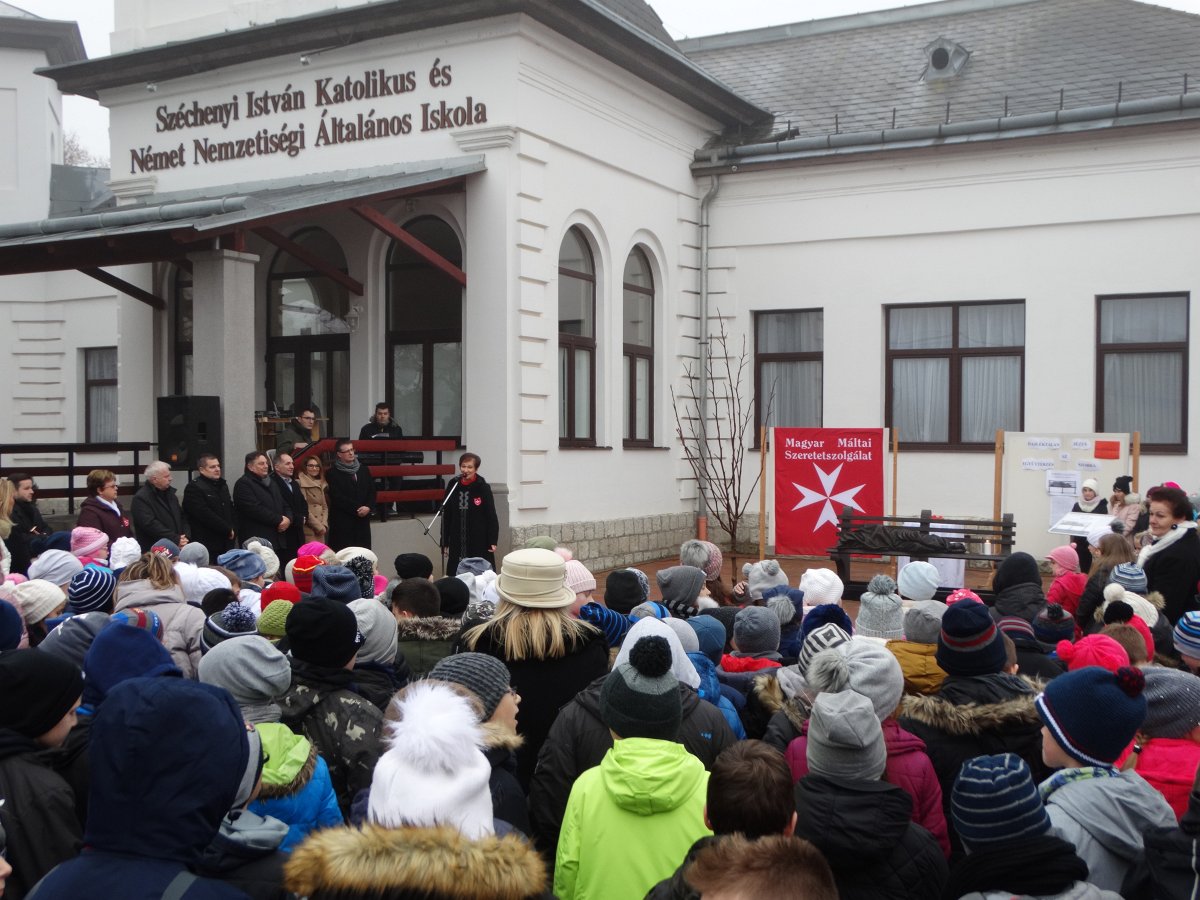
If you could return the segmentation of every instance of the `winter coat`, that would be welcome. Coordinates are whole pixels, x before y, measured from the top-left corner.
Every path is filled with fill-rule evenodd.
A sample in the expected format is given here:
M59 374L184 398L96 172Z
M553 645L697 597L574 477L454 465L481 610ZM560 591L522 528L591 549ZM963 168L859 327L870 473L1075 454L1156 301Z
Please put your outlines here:
M1143 833L1152 827L1174 827L1176 818L1165 798L1135 772L1125 772L1116 777L1093 778L1067 783L1045 797L1045 805L1052 824L1060 836L1074 845L1078 854L1089 866L1088 882L1106 890L1121 891L1123 880L1143 853Z
M1033 638L1018 633L1006 632L1007 636L1012 640L1016 649L1019 673L1027 677L1047 681L1057 677L1067 671L1062 662L1050 655L1054 651L1052 647Z
M716 674L716 665L701 652L691 652L687 654L701 681L697 693L700 698L716 706L725 718L735 738L739 740L745 739L746 735L744 727L733 704L721 693L719 680Z
M212 479L198 474L184 489L182 504L187 526L189 540L202 544L209 552L211 560L215 561L218 556L233 548L234 542L230 535L237 532L233 502L224 478Z
M286 423L277 436L276 451L294 455L294 444L299 443L306 445L313 444L312 429L292 418Z
M156 589L146 580L137 580L118 584L114 612L135 607L151 610L159 616L163 626L162 642L185 678L196 679L199 661L202 653L200 639L206 617L200 609L187 603L181 588L177 585L165 590Z
M260 477L246 471L235 483L232 496L238 522L238 540L241 545L251 538L263 538L273 546L284 538L277 529L288 512L277 483L271 478L266 485Z
M282 712L282 723L310 740L327 764L340 809L345 817L356 793L370 787L373 770L381 752L382 715L377 708L353 689L353 670L320 667L292 658L292 684L279 702Z
M570 792L557 849L553 891L560 900L598 900L643 897L657 882L671 874L675 866L697 839L710 833L703 820L708 774L701 763L679 743L641 738L627 738L616 742L598 765L581 774Z
M997 846L974 851L953 864L943 896L952 900L967 898L974 900L1016 900L1028 897L1043 900L1121 900L1121 895L1099 889L1084 880L1087 876L1087 866L1069 843L1050 834L1043 834L1035 837L997 842Z
M141 690L108 694L96 719L120 724L109 729L106 740L94 740L90 750L91 791L83 854L59 866L38 888L40 900L114 900L159 900L170 886L186 882L186 889L172 895L182 900L245 900L246 894L223 883L190 874L217 833L239 773L246 765L245 749L236 742L211 740L211 723L203 718L163 714L173 687L170 679L141 679ZM153 794L131 788L130 770L136 767L144 785L153 785ZM187 757L197 760L186 767L173 764L184 753L175 747L204 747L204 754L189 748ZM141 727L126 727L136 721Z
M306 542L304 523L307 521L308 510L303 491L298 481L293 479L290 486L279 475L272 473L271 477L279 491L282 500L285 513L291 521L291 527L273 542L277 554L282 565L295 558L297 549Z
M904 678L904 694L909 695L929 695L936 694L947 675L936 662L937 645L898 640L889 640L885 646L898 659Z
M1046 608L1047 601L1040 584L1022 583L1009 586L996 593L989 604L994 620L1006 616L1016 616L1032 624L1040 612Z
M556 658L511 661L505 658L502 638L496 628L489 627L483 631L474 647L462 648L492 655L505 663L510 673L511 685L521 696L517 730L525 742L517 752L518 778L524 788L528 790L541 748L560 710L582 690L608 671L608 646L602 631L590 627L581 641L569 643L566 655Z
M98 498L89 496L81 503L76 527L94 527L105 533L109 540L109 548L119 537L134 537L129 517L118 502L119 514Z
M1112 569L1106 568L1101 568L1090 573L1080 597L1079 602L1074 614L1078 629L1088 634L1090 629L1095 630L1094 619L1095 612L1104 601L1103 591L1107 584Z
M489 787L492 798L494 817L511 825L527 837L532 835L526 796L516 776L516 751L522 743L520 736L503 726L486 722L482 726L484 745L482 749L492 769L489 779Z
M1148 829L1144 835L1144 858L1127 877L1121 893L1128 900L1156 900L1160 898L1187 898L1200 896L1200 789L1193 788L1189 798L1188 810L1181 819L1178 827L1161 827Z
M186 530L183 512L174 487L169 486L164 490L160 490L146 480L135 493L131 505L131 517L137 539L143 551L147 553L158 540L167 539L177 544Z
M494 553L489 548L497 544L499 537L499 524L491 488L482 476L477 475L471 485L465 485L457 478L447 486L446 496L451 499L445 504L442 527L442 545L448 549L447 574L456 574L458 562L464 558L478 557L486 559L496 568Z
M882 898L939 900L948 874L947 862L932 835L911 821L912 798L900 788L883 781L845 781L809 774L798 783L795 790L798 818L795 834L813 843L829 862L841 900L874 900Z
M951 856L946 816L943 810L941 788L923 742L900 727L895 720L890 718L881 724L887 749L887 763L883 780L904 789L912 799L912 821L931 833L946 857ZM790 743L785 754L795 782L809 774L807 758L807 721L802 734Z
M217 835L205 850L196 868L197 874L219 881L242 891L253 900L285 900L288 896L283 887L283 866L288 856L279 851L281 843L288 836L288 825L274 818L266 817L244 810L238 810L229 813L222 821Z
M759 711L754 715L767 721L760 739L784 752L792 741L801 734L811 713L811 701L802 694L787 696L777 675L773 672L758 676L752 683L751 694Z
M452 653L454 642L462 627L461 622L457 619L438 617L410 617L398 619L398 648L411 670L414 678L424 678L438 661Z
M701 894L684 878L684 872L702 850L720 839L718 836L705 836L696 841L672 876L657 883L646 895L645 900L701 900Z
M1182 819L1187 810L1189 799L1200 763L1200 745L1189 738L1171 738L1155 737L1143 742L1141 751L1136 758L1136 772L1154 788L1162 794L1172 809L1177 819Z
M385 713L396 693L410 681L411 674L402 656L397 656L399 664L388 665L381 662L356 663L354 670L355 691L373 704L381 713Z
M1124 503L1118 503L1114 495L1108 499L1108 513L1119 520L1124 526L1123 536L1132 548L1134 546L1133 539L1136 532L1139 518L1145 510L1140 495L1135 493L1126 494Z
M298 896L334 896L348 900L377 900L381 897L468 897L481 900L554 900L547 890L548 882L544 864L530 845L517 835L490 836L471 841L453 827L389 829L369 823L360 829L351 827L329 829L314 835L294 853L287 867L287 887Z
M1139 559L1146 575L1149 591L1157 591L1163 595L1165 602L1165 613L1173 626L1186 612L1197 609L1196 598L1200 573L1200 539L1195 528L1188 528L1184 536L1156 553L1147 553L1148 548L1143 549Z
M0 820L7 834L6 858L14 869L7 881L4 897L21 900L43 876L60 863L75 856L81 836L73 792L65 780L51 768L52 752L42 748L31 739L10 729L0 727L0 796L6 800L0 808Z
M263 783L259 796L246 809L260 816L268 816L287 824L287 833L277 848L284 853L291 852L312 832L321 828L343 825L343 817L339 807L326 762L320 757L314 744L309 742L309 755L301 769L288 784L282 785ZM279 761L268 759L264 762L264 769L268 769Z
M359 441L374 440L396 440L404 438L403 431L400 425L391 417L384 426L379 424L373 418L361 427L358 437ZM369 465L399 464L400 460L397 454L388 462L386 453L380 453L365 451L359 455L360 462Z
M369 467L362 464L354 475L340 470L335 466L327 471L329 507L329 527L326 544L336 551L353 546L371 548L370 516L359 517L356 510L364 506L373 511L375 504L375 488Z
M307 518L304 524L304 532L307 540L323 540L327 533L329 524L328 487L324 480L316 479L301 470L297 476L307 509Z
M1088 576L1081 573L1065 573L1054 580L1046 594L1046 603L1058 603L1065 611L1074 616L1079 606L1080 599L1088 583Z
M898 721L899 726L924 741L940 785L946 822L950 825L949 801L953 785L965 761L976 756L1014 752L1028 762L1037 781L1048 773L1041 756L1041 722L1034 705L1037 683L1014 676L993 675L971 678L948 675L937 695L908 695L903 701ZM951 826L952 847L956 840Z
M559 713L539 754L529 794L530 817L539 846L550 850L556 846L572 786L582 773L600 764L614 743L610 731L601 718L600 694L606 676L598 679L577 695ZM736 742L723 714L690 688L681 685L679 689L683 711L678 741L709 770L722 750Z
M10 515L12 530L5 542L12 554L10 572L25 575L32 558L32 542L37 536L49 534L50 530L35 502L15 498Z

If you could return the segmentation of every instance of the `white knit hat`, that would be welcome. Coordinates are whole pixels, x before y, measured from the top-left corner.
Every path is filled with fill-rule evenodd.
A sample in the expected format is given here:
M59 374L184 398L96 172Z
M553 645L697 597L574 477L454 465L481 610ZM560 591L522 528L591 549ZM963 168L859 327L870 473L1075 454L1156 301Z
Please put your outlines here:
M18 584L13 591L12 597L20 609L27 624L32 625L41 621L67 602L66 595L59 586L48 580L34 578Z
M799 587L804 593L804 605L809 606L815 606L829 603L841 605L844 584L840 578L833 570L822 568L811 568L806 571L800 580Z
M336 552L335 557L339 564L345 565L348 561L357 557L365 557L370 560L374 569L378 572L378 557L372 550L363 547L351 546Z
M142 554L140 545L135 538L128 537L121 537L112 543L109 554L109 561L113 569L121 569L138 560Z
M273 549L258 541L251 540L246 543L245 548L260 557L265 568L264 577L272 580L278 577L280 569L280 562L278 556Z

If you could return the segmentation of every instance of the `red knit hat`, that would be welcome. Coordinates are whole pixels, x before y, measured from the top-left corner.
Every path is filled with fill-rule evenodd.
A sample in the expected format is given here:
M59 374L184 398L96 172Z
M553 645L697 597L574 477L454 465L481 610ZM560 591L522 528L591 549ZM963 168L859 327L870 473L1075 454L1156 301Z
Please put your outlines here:
M281 599L293 604L298 603L302 596L300 589L295 585L285 581L276 581L267 586L260 596L260 609L264 610L272 601Z
M325 564L320 557L309 555L297 557L293 565L292 577L295 585L302 593L312 593L312 576L316 568Z
M1091 634L1073 644L1068 641L1060 641L1056 648L1058 657L1066 663L1070 672L1090 666L1098 666L1114 673L1118 668L1130 666L1130 662L1125 649L1116 641L1107 635L1099 634Z

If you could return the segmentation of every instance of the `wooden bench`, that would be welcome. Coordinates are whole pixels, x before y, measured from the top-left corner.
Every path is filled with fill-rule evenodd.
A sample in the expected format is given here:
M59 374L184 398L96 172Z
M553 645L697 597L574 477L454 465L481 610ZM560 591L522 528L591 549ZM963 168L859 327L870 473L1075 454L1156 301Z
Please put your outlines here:
M1015 537L1015 525L1012 514L1004 514L1000 520L992 520L934 517L930 510L922 510L919 517L864 515L846 506L839 517L839 530L841 534L876 526L911 530L965 545L965 552L939 552L928 549L899 550L889 547L842 548L835 546L829 550L830 559L835 562L838 574L845 584L850 584L850 564L853 557L890 557L907 556L914 560L926 561L931 558L959 559L969 561L1000 562L1012 554Z

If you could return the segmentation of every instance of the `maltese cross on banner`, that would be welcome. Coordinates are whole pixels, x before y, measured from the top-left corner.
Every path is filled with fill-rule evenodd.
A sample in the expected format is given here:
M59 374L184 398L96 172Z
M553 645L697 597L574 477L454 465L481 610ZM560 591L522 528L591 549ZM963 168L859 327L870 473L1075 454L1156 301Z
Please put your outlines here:
M856 495L865 487L865 483L835 493L835 486L843 468L841 463L829 473L814 463L813 468L821 484L822 491L816 491L794 482L792 486L802 493L802 498L791 510L796 511L816 503L825 503L813 527L813 531L819 530L825 523L837 526L838 514L833 504L838 504L838 509L848 506L860 512L864 510L855 500Z

